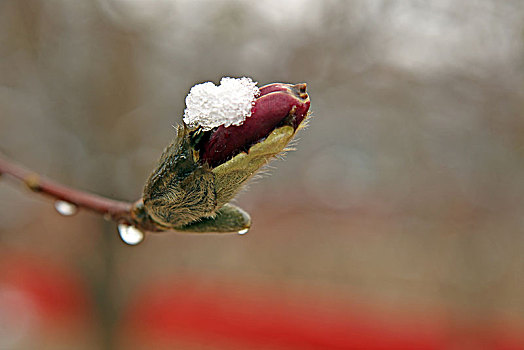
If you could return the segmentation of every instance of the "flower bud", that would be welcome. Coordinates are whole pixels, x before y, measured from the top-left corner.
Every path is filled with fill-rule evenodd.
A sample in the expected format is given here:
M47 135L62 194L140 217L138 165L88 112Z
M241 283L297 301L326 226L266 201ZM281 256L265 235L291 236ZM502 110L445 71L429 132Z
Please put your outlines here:
M310 104L309 97L306 92L306 84L300 84L294 85L277 83L264 86L260 90L260 95L256 100L251 112L251 116L247 118L242 125L225 127L221 126L216 129L201 147L201 159L212 167L216 167L242 151L248 151L249 147L258 141L268 136L270 132L280 125L291 125L295 130L302 121L308 112Z
M166 148L157 167L150 176L144 189L143 202L144 211L159 230L175 229L180 231L193 232L211 231L220 232L245 231L251 224L249 215L239 208L228 204L244 183L275 156L284 151L308 113L310 102L305 83L293 85L279 83L267 85L257 90L249 78L243 78L239 82L225 79L226 93L211 83L193 90L196 93L189 98L192 109L186 111L185 119L191 123L178 128L176 140ZM248 104L232 102L237 96L228 96L231 87L236 85L245 87L244 96L252 92L253 101L251 111ZM227 119L232 114L235 120L221 125L213 120L213 103L226 107L221 110L219 120ZM237 111L246 107L245 119L239 124ZM202 120L206 124L198 124L200 112L204 114ZM209 108L210 101L206 96L210 96L212 108ZM233 114L228 112L230 107Z

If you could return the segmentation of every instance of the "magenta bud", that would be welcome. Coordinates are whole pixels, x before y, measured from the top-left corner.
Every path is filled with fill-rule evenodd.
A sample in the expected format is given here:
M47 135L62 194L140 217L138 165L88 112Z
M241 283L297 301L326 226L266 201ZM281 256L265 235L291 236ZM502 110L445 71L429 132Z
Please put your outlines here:
M295 130L304 119L310 107L310 102L305 83L293 85L289 84L276 83L261 87L259 96L255 101L250 116L246 118L242 125L225 127L221 126L212 132L208 140L201 145L201 159L213 168L225 162L235 155L243 151L248 151L250 146L260 141L266 137L276 128L282 125L291 125Z

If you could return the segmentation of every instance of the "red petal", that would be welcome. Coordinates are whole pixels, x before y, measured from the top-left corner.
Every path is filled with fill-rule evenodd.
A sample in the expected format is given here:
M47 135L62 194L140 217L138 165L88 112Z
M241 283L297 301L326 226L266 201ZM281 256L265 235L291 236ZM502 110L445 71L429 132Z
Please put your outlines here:
M300 84L295 86L284 84L272 84L261 88L264 94L256 100L255 104L252 110L252 115L246 119L242 125L226 127L220 126L203 145L201 154L202 160L214 167L219 165L240 152L245 150L254 143L268 135L273 130L292 112L294 116L292 125L296 128L304 118L307 113L310 104L309 99L305 91L305 84ZM300 85L304 89L296 89ZM272 88L274 92L269 92Z
M272 92L281 91L290 91L290 87L293 85L281 83L274 83L272 84L266 85L260 88L260 95L258 96L262 96L268 94Z

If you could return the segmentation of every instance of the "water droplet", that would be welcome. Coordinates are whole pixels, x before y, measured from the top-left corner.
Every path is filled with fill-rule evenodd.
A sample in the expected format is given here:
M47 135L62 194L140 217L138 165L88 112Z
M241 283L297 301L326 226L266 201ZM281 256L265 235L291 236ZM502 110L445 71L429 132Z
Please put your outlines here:
M145 234L141 231L133 226L128 225L124 224L119 224L118 226L118 230L121 238L124 242L130 245L136 245L140 243L144 240Z
M62 215L67 216L71 216L77 213L78 209L78 207L74 204L65 201L59 200L57 201L56 201L54 205L56 210Z
M249 229L250 228L247 228L243 229L237 232L239 235L244 235L248 233Z

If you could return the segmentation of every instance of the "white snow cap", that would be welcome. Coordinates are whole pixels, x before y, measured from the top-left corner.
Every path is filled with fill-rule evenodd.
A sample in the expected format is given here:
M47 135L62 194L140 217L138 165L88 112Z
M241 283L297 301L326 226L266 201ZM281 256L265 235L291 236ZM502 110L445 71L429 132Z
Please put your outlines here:
M191 126L200 126L205 130L209 130L222 125L226 127L233 125L241 125L247 117L251 116L251 109L255 102L256 97L260 92L256 85L257 83L246 77L238 78L223 77L218 86L211 82L207 82L193 86L190 91L185 100L186 106L183 119L185 123Z

